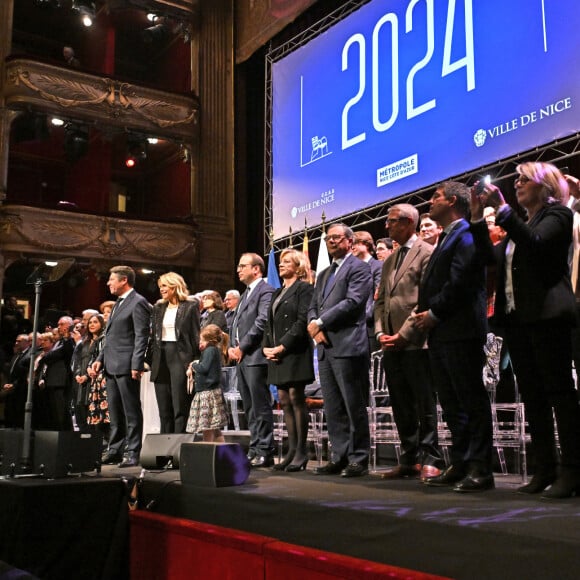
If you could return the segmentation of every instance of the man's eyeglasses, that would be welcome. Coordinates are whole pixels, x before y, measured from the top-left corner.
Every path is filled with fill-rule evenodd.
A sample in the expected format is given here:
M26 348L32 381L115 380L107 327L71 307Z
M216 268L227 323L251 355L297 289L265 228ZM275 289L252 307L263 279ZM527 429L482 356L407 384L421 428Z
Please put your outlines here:
M238 264L237 267L238 270L241 270L245 268L246 267L252 267L252 264Z
M404 217L401 217L397 218L388 218L386 221L386 225L394 223L397 223L402 220L407 220L410 218Z
M339 242L346 238L346 236L342 235L327 235L326 237L326 241L337 242Z

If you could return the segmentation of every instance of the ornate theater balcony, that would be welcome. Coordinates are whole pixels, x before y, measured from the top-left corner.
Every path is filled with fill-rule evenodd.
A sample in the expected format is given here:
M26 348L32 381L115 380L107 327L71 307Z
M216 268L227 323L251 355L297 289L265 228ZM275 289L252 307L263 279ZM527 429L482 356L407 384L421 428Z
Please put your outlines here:
M8 261L31 255L37 257L67 256L90 260L93 264L116 262L137 263L143 265L167 265L189 267L194 263L197 247L197 242L194 225L178 224L135 220L86 214L74 211L50 210L19 205L0 205L0 245L4 258Z
M192 145L197 141L199 109L199 101L195 96L176 94L133 84L112 78L103 77L74 69L66 68L25 58L18 57L7 60L5 68L4 99L6 107L12 109L31 109L62 117L66 117L153 135Z

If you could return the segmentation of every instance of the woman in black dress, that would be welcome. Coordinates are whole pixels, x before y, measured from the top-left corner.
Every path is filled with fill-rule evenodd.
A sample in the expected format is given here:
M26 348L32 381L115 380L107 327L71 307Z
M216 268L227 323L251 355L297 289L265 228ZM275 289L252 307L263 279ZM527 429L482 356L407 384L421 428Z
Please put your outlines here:
M262 344L264 354L268 360L268 382L277 386L288 435L288 454L274 469L292 472L306 468L308 458L306 446L309 417L304 394L305 386L314 381L313 356L312 342L306 330L308 309L312 298L313 287L304 280L311 271L306 255L294 249L288 249L281 252L279 270L284 286L274 292Z

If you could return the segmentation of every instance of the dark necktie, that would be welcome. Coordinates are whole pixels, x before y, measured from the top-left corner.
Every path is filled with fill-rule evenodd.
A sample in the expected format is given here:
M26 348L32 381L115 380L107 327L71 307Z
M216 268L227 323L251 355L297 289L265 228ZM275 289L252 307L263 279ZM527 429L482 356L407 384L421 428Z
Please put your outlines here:
M111 313L109 320L112 319L115 314L120 306L124 298L117 298L116 302Z
M398 272L404 260L409 248L404 246L403 246L399 248L397 256L395 268L395 272Z
M333 284L335 277L336 272L338 268L338 262L333 262L330 267L330 270L326 280L323 292L323 296L326 297L328 294Z

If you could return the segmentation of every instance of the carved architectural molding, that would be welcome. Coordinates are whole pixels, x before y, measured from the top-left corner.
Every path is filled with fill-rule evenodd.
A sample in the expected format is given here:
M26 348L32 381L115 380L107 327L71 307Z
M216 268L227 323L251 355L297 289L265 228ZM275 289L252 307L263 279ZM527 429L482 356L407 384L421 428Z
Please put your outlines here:
M196 139L199 113L199 103L197 98L158 90L131 84L114 79L96 76L72 69L60 67L32 60L18 58L7 61L4 94L6 106L12 108L32 107L57 115L83 120L102 122L108 125L126 128L192 143Z
M266 43L291 22L308 8L316 2L316 0L236 0L236 62L240 63L246 60L258 49Z
M166 265L191 267L196 257L197 247L197 237L194 226L190 225L141 221L14 205L0 206L0 247L5 253L40 256L68 256L93 260L111 260L148 265Z

